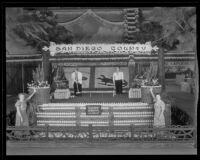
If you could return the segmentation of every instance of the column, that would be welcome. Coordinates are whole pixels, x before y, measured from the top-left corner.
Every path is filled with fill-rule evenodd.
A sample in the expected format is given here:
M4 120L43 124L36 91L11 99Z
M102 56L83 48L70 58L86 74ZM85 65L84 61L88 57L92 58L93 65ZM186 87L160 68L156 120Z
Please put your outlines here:
M44 74L44 79L45 81L49 81L50 70L50 66L49 57L50 56L48 51L45 51L42 53L43 57L43 62L42 60L43 66L42 64L43 68Z
M93 90L95 87L95 66L91 66L90 69L90 73L89 86L89 90Z
M132 83L135 76L135 64L134 55L130 55L129 58L128 66L129 70L129 88L130 88Z
M21 66L22 72L22 84L23 94L24 92L24 66L23 61Z
M166 90L165 89L165 65L164 56L164 52L162 47L160 47L158 54L158 65L159 75L158 73L159 80L162 86L162 91Z

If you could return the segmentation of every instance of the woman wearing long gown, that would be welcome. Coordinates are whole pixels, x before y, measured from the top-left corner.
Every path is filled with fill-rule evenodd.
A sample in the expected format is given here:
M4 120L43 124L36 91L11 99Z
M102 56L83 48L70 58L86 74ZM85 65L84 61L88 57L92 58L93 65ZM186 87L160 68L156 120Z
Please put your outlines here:
M154 119L153 126L156 127L165 127L165 118L164 116L165 104L161 99L160 95L158 94L155 96L153 92L153 88L150 88L150 91L155 103L154 104Z
M29 126L29 122L27 112L26 113L27 107L27 101L31 99L34 94L36 93L36 89L34 89L33 93L27 98L24 97L26 96L22 93L19 94L18 97L19 98L16 103L15 106L17 111L16 113L16 117L15 126L27 126L27 127ZM19 133L18 131L17 133Z

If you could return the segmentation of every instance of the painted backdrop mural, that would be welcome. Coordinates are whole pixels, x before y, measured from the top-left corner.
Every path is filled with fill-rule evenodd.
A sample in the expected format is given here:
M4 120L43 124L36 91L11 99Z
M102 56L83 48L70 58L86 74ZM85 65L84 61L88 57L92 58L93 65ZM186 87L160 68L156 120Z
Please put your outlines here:
M73 20L68 22L60 23L58 24L64 26L67 30L71 31L73 34L74 40L73 38L73 43L117 43L122 42L123 35L124 31L124 22L113 22L106 20L103 18L94 13L92 10L88 10L87 12L83 13L80 17L76 18Z
M96 67L95 74L95 88L113 88L114 84L113 83L113 73L115 72L116 68L114 67ZM123 87L127 88L128 87L129 79L129 74L128 67L121 67L120 69L124 74L125 83L124 81L123 86Z
M194 72L194 68L195 64L194 61L167 61L169 62L165 62L165 78L170 79L175 79L177 74L182 74L189 70L192 70L190 71Z
M89 84L90 72L90 67L82 67L78 69L80 70L79 71L83 74L82 83L82 87L85 88L89 88ZM68 81L69 79L69 88L73 88L72 79L71 81L71 76L72 72L76 69L72 67L64 67L65 76L67 79Z

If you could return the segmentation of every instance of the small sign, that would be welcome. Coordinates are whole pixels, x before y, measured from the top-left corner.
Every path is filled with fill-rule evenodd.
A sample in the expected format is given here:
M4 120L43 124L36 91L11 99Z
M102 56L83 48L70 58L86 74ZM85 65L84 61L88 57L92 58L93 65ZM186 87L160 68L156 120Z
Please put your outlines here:
M101 115L102 110L101 109L101 105L86 105L86 115Z

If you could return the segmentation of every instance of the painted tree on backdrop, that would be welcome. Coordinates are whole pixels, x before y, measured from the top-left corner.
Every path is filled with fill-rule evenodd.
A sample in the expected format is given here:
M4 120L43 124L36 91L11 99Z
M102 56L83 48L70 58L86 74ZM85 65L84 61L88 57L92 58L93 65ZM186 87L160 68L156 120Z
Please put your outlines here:
M195 8L191 7L178 7L174 8L162 7L155 7L150 13L148 16L148 20L151 21L158 22L162 27L162 31L160 36L154 43L160 46L161 47L160 52L159 61L162 62L159 66L159 73L161 81L163 84L163 86L165 86L164 79L164 52L172 49L168 47L168 46L172 47L181 52L186 51L196 51L196 12Z
M21 11L16 13L19 13L12 16L15 16L15 25L13 28L14 33L16 34L27 43L26 46L31 46L41 53L43 54L43 58L44 74L45 80L49 81L51 77L50 76L50 66L51 68L49 61L49 53L47 52L42 51L43 46L49 46L50 41L52 41L58 44L63 43L71 43L73 38L72 37L72 33L66 29L62 26L58 25L56 21L56 15L55 15L50 11L46 8L34 8L31 10L27 10L27 8L19 8L17 9Z
M196 47L196 8L194 7L179 7L173 8L155 7L148 16L148 20L152 21L157 22L163 27L161 36L158 40L154 41L161 47L161 50L159 58L163 63L158 63L160 64L159 68L161 68L160 73L159 73L162 77L163 80L164 78L163 74L162 76L162 71L164 74L164 57L163 59L164 53L164 49L166 49L164 44L166 44L170 46L174 46L175 45L177 50L181 52L186 51L194 51L195 53L196 58L195 63L195 75L194 79L195 83L195 97L196 101L195 110L195 116L194 120L195 126L196 129L197 114L198 90L199 85L198 82L199 77L198 72L198 65ZM169 51L169 49L166 50Z
M49 45L50 41L52 41L59 44L60 43L71 43L72 41L72 33L66 29L62 26L58 25L56 21L56 15L55 15L50 11L46 8L36 8L33 10L26 10L22 8L20 8L21 12L18 12L18 14L14 16L16 16L16 22L15 26L13 30L18 36L26 41L28 45L32 46L36 48L40 51L42 51L42 47L45 45Z

